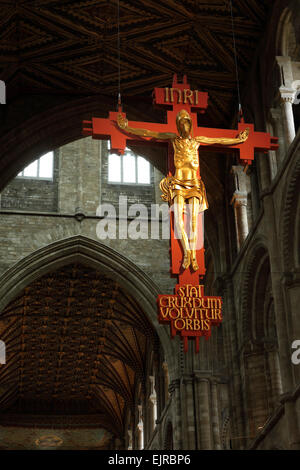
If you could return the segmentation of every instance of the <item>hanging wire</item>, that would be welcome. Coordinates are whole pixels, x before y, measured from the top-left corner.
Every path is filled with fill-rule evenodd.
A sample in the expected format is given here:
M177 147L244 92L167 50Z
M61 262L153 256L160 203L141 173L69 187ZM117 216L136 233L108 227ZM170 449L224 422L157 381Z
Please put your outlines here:
M120 64L120 9L119 0L118 0L117 5L117 38L118 58L118 107L121 106L121 91Z
M240 92L239 79L238 68L237 57L236 44L235 37L234 24L233 11L232 4L232 0L229 0L231 16L232 33L233 43L234 55L235 67L236 77L237 89L238 99L239 109L238 108L239 121L242 114L242 110Z

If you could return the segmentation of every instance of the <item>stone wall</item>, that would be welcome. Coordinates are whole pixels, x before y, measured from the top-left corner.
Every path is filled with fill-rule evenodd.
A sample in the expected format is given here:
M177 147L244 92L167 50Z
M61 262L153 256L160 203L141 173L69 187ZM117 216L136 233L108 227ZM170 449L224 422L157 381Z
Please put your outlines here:
M58 157L58 152L54 151L54 160L53 179L49 180L35 179L20 177L15 178L2 192L0 198L0 208L7 210L22 210L29 211L52 212L57 212L58 208L58 166L59 162Z
M38 249L63 238L82 235L105 244L128 258L150 276L163 292L172 292L174 281L169 278L169 239L151 239L151 223L161 233L162 222L157 219L151 220L150 206L156 202L156 192L158 192L158 177L155 186L153 182L155 169L151 169L151 185L132 186L122 185L109 185L107 181L107 144L90 138L84 138L66 145L58 150L57 154L55 179L52 184L52 199L56 195L56 211L53 205L50 210L46 210L45 198L48 194L41 185L49 182L30 180L20 183L18 179L13 180L2 193L3 201L10 194L10 211L2 207L0 233L0 270L1 274L21 259ZM136 239L99 238L99 224L105 225L104 221L96 215L99 205L109 201L118 207L119 194L128 197L128 208L131 202L144 203L148 210L149 217L134 229L134 216L121 222L123 229L128 227L131 232L137 232ZM26 200L30 201L30 193L34 194L34 209L26 210ZM116 220L116 237L119 231L120 220ZM20 210L20 201L24 202ZM32 190L29 182L32 181Z

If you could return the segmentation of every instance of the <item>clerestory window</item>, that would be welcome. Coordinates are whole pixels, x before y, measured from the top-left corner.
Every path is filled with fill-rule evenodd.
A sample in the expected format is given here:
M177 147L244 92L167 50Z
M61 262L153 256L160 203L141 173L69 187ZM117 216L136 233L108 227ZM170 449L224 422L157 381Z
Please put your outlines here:
M148 161L144 158L134 153L130 149L126 148L124 155L109 154L108 159L108 182L111 183L136 184L146 185L150 184L150 165ZM108 141L108 149L110 147Z
M45 154L38 159L31 163L22 170L16 177L35 179L45 179L49 180L53 179L53 167L54 155L53 151L52 151Z

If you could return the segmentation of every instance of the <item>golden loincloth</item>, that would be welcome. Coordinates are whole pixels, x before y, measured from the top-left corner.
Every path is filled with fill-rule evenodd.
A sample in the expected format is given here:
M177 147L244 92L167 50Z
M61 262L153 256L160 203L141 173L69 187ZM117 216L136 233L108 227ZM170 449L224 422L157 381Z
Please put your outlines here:
M200 179L184 180L180 180L172 176L167 176L161 180L160 184L160 188L163 194L161 196L162 199L172 205L175 196L180 195L187 199L194 197L198 197L200 205L199 208L200 213L208 208L208 204L205 187L203 181Z

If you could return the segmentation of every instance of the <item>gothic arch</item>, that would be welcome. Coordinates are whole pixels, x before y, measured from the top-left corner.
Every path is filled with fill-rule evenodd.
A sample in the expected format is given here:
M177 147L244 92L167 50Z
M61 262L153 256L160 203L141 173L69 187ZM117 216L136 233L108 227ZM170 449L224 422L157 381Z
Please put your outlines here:
M33 161L41 155L49 151L60 147L83 137L82 130L82 121L91 119L92 115L100 117L106 117L108 113L115 105L110 97L100 95L96 96L72 100L68 103L51 107L46 111L37 114L25 121L14 129L3 135L0 139L1 154L0 163L0 170L1 174L0 191L7 185L10 180L16 176L18 172L28 164ZM132 104L128 103L128 110L133 116L137 116L136 103ZM164 171L164 163L161 163L161 158L156 158L154 164L162 171ZM138 114L144 118L144 113L139 110ZM149 158L148 153L145 158Z
M241 361L243 365L242 370L243 393L244 399L244 410L247 425L245 431L249 436L254 437L262 428L268 418L275 409L278 397L281 392L280 387L281 380L279 366L278 345L272 288L271 271L268 251L262 239L257 239L245 261L246 271L242 286L241 310L242 326L240 345L242 349Z
M300 200L299 196L300 178L300 161L299 159L290 171L290 175L287 179L286 188L280 213L283 214L280 230L280 238L283 257L283 270L287 273L300 266L299 241L300 243Z
M243 265L245 270L241 285L241 292L242 290L240 307L241 317L241 326L239 338L240 346L246 342L253 339L254 334L255 317L252 316L255 312L253 303L253 299L255 299L254 292L255 286L258 287L258 277L260 273L259 265L261 269L266 269L266 263L269 263L269 258L265 243L261 240L257 240L245 260Z
M291 51L290 50L290 36L294 34L292 20L292 12L288 6L282 12L278 22L278 25L276 37L276 55L285 56L289 56Z
M94 240L79 235L60 240L38 250L24 258L4 273L0 280L0 312L4 309L25 287L43 275L75 262L86 265L104 273L115 280L134 297L136 301L147 315L148 319L155 329L162 343L169 370L173 371L175 354L167 332L166 328L157 322L156 299L160 290L149 277L133 263L123 256L110 248Z

